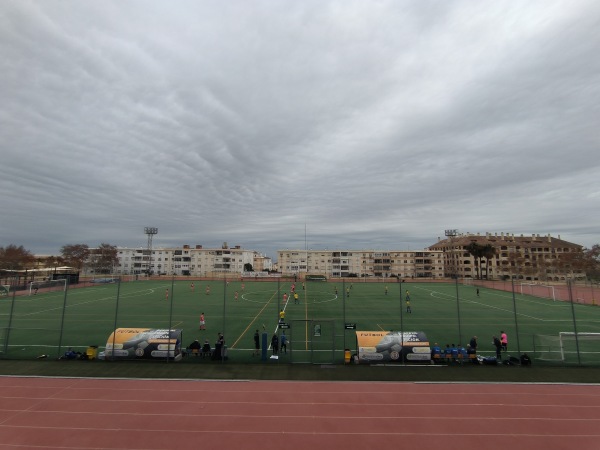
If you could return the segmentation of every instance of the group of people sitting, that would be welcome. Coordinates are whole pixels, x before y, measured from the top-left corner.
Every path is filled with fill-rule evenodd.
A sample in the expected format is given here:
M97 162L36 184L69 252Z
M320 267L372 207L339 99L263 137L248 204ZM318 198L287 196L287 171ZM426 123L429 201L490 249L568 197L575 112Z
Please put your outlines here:
M438 343L435 343L431 349L431 359L433 363L438 363L443 362L455 364L461 364L466 361L469 361L473 363L478 364L476 348L469 343L466 348L461 345L449 344L442 350Z
M189 353L195 356L200 356L204 358L212 355L212 349L210 344L207 339L202 346L196 338L187 348L188 352Z
M227 359L226 355L223 354L224 338L222 333L218 333L218 336L214 348L212 348L207 338L202 346L197 339L187 346L187 353L196 356L200 356L204 358L208 357L214 360L220 360L223 358Z

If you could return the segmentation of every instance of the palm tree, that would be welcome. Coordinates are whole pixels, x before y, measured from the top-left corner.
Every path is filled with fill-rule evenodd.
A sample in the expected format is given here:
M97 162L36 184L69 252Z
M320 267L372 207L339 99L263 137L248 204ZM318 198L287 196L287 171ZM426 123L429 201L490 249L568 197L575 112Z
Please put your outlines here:
M484 247L480 245L477 242L473 241L464 248L470 255L474 257L477 271L477 279L480 279L480 261L483 256L483 251Z
M488 279L490 260L492 258L496 255L496 248L490 244L489 243L482 247L482 251L481 254L486 260L486 280Z

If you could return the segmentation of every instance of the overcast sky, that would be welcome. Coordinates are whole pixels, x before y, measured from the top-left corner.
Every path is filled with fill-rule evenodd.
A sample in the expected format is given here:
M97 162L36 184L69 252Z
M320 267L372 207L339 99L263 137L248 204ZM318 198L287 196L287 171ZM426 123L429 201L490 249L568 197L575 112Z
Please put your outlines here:
M219 246L224 242L276 257L276 250L285 248L402 250L427 248L450 228L476 233L550 234L588 247L600 242L600 5L597 0L542 1L255 1L104 1L2 0L0 10L0 246L21 245L33 253L58 255L63 244L146 246L145 226L158 227L153 247L190 245Z

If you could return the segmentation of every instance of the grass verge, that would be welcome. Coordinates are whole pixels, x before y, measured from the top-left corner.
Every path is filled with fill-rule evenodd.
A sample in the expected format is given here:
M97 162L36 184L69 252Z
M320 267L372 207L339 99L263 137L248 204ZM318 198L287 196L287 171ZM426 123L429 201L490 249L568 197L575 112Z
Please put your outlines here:
M600 367L565 367L543 366L522 367L516 366L400 366L332 365L290 364L270 361L252 364L239 364L228 362L185 361L176 363L149 361L125 361L109 362L105 361L7 360L0 360L0 375L25 376L120 378L167 379L211 380L273 380L314 381L364 381L427 382L486 382L499 383L504 382L531 383L597 383L600 378Z

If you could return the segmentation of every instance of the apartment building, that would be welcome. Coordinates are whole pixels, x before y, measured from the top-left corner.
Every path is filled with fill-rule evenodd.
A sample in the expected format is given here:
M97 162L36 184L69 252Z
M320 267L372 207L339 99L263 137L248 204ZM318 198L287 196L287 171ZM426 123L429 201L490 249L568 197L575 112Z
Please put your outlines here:
M443 252L434 250L412 251L341 250L278 250L277 269L285 276L295 275L301 277L307 274L318 275L324 275L329 278L346 277L388 277L399 276L405 278L442 278L444 273L443 260Z
M443 252L443 258L445 270L444 275L448 277L472 278L508 279L514 276L520 279L535 281L565 281L568 277L574 279L585 278L585 271L576 268L571 264L574 256L582 251L582 246L549 235L541 236L537 234L516 236L508 233L487 233L482 235L469 233L460 234L443 239L438 238L438 242L428 249ZM469 252L468 247L473 243L482 246L488 245L493 249L486 257L477 258Z
M154 274L202 276L216 276L229 274L238 276L243 273L250 264L254 270L255 259L257 255L262 266L269 266L268 258L254 251L242 249L239 245L231 248L225 244L220 248L204 248L201 244L191 247L187 245L171 248L157 248L150 251L145 248L118 248L119 265L115 269L115 274L127 274L136 275L150 272Z

